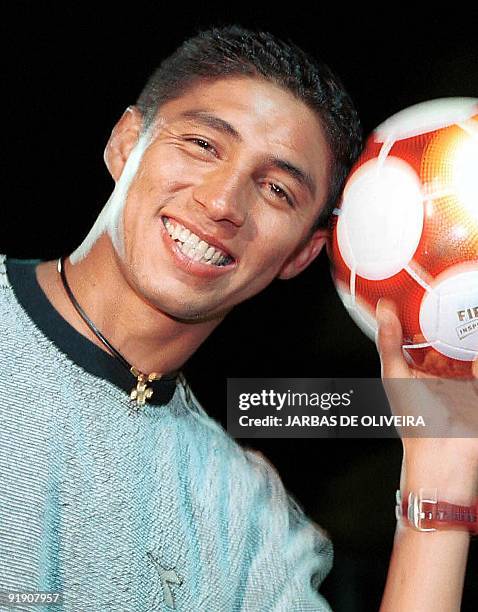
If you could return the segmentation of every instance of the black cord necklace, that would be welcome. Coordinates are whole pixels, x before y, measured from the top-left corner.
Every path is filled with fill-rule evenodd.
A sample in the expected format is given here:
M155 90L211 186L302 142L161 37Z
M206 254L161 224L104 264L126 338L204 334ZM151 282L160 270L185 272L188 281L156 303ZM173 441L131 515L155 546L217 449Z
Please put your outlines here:
M147 386L148 383L161 378L161 374L153 372L148 375L140 371L129 363L110 343L103 335L89 318L84 311L76 299L66 279L64 262L67 256L63 256L58 259L57 268L65 290L71 302L80 316L96 336L110 352L113 356L117 358L124 367L137 379L136 386L130 393L130 400L136 400L137 406L144 405L147 399L151 398L153 394L153 389Z

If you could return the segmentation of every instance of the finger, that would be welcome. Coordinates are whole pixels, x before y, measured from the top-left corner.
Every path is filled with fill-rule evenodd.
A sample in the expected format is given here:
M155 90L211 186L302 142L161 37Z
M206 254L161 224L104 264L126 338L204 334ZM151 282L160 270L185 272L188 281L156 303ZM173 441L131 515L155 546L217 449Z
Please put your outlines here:
M403 354L402 347L403 338L401 324L397 315L396 308L392 301L381 298L377 305L376 316L378 327L376 342L382 365L382 376L385 378L408 378L411 376L410 369Z

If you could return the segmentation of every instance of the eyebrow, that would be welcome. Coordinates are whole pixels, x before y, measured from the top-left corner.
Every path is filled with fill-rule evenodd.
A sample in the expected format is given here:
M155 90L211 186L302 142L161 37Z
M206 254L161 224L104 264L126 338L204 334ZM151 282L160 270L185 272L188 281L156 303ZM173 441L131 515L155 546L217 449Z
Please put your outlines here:
M227 134L237 141L242 142L242 138L239 133L230 123L206 111L200 110L189 110L181 113L179 117L186 119L196 121L205 125L223 132Z
M285 172L309 191L310 195L314 198L316 193L316 184L311 174L288 161L275 155L267 155L263 161L268 168L276 168ZM206 111L198 109L184 111L179 115L182 119L193 120L231 136L236 142L244 142L238 131L228 122Z

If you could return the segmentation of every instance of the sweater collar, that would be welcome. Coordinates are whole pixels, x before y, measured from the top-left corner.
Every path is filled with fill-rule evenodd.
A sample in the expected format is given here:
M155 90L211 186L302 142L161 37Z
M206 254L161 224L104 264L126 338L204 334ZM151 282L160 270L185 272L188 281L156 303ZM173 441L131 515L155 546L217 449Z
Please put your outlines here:
M18 301L37 328L56 345L59 350L65 354L76 364L86 371L95 376L107 380L124 391L129 395L135 384L135 379L118 360L81 334L65 320L51 304L39 284L36 277L36 267L42 260L25 260L6 258L6 265L8 278ZM148 400L148 404L163 405L171 401L176 385L176 375L169 375L147 384L153 388L153 396Z

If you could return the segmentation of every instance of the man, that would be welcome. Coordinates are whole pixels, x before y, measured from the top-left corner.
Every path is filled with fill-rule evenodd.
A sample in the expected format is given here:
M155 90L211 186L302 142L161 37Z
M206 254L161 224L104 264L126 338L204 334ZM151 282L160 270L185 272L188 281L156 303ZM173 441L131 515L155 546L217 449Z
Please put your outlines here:
M2 590L62 592L65 610L328 610L316 589L331 565L331 546L319 528L308 521L284 490L276 473L262 457L241 449L201 410L178 369L234 306L260 291L276 277L290 278L303 271L319 253L327 240L326 220L360 146L360 129L353 105L335 77L296 48L268 36L233 27L202 32L161 64L133 107L127 109L113 131L105 152L105 162L117 186L82 245L69 258L32 265L7 260L2 276L3 397L0 466L2 477L0 576ZM420 535L405 529L397 539L383 610L412 609L417 579L412 574L404 587L399 578L416 556L430 562ZM432 542L433 554L447 553L452 599L444 600L432 568L424 599L458 603L467 543L461 534L441 534ZM411 375L400 352L400 328L392 309L382 304L379 344L386 374ZM453 463L470 474L456 495L468 495L474 486L476 449L470 442L466 464ZM419 485L425 456L418 445L412 457L419 470L409 469L414 485Z

